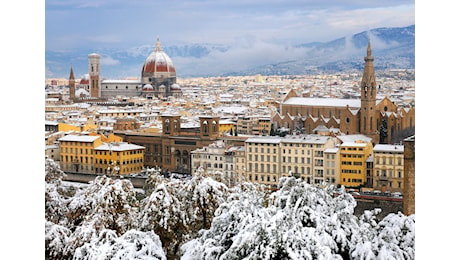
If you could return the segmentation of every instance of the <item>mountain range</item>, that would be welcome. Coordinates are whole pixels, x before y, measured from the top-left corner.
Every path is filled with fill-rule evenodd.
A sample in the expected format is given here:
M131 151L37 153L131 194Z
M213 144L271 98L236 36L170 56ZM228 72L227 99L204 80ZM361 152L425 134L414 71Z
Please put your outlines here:
M251 38L243 38L230 45L204 43L163 46L163 50L169 55L175 64L178 77L215 76L248 75L260 74L265 75L293 75L327 73L362 70L364 63L363 58L366 54L366 49L369 39L371 43L374 59L375 70L392 69L415 69L415 24L405 27L377 28L343 37L327 42L312 42L295 45L282 45L265 42ZM77 77L81 77L88 72L87 55L95 52L101 55L101 73L103 78L118 79L129 77L140 77L142 66L145 60L155 47L154 43L150 45L143 45L125 49L76 50L66 52L45 50L46 78L59 77L68 78L71 65Z

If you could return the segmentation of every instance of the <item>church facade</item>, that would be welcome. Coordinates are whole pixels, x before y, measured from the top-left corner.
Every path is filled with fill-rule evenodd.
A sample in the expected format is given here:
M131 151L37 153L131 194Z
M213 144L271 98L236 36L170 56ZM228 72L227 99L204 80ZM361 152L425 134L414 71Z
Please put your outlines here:
M161 99L166 99L171 96L178 98L182 96L182 92L181 88L176 82L176 69L170 57L163 51L159 38L157 38L155 49L146 59L142 67L140 80L125 80L101 79L101 56L96 53L88 54L88 75L80 81L79 89L76 89L76 84L72 67L69 78L70 94L70 99L76 101L81 98L104 99L120 96L125 97L135 97L142 96L147 98L151 98L155 97Z
M310 134L339 132L345 134L362 134L372 138L372 143L392 143L404 138L413 134L415 130L415 107L399 107L387 97L380 100L376 100L377 90L377 86L373 61L371 46L369 41L367 49L367 54L364 58L365 64L360 86L361 90L361 99L317 98L302 97L293 90L288 93L281 102L280 111L276 113L272 116L272 123L274 129L284 128L289 129L290 133L299 132Z

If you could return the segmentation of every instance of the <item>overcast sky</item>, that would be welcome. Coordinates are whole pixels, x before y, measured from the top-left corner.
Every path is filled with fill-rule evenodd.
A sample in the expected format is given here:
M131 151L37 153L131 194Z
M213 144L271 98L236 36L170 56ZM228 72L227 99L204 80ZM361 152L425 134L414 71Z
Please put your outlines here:
M50 50L64 50L86 48L115 47L127 48L147 44L154 44L156 37L159 36L164 46L185 43L214 43L231 44L239 42L243 39L248 39L276 44L294 44L318 41L324 42L370 29L381 27L397 27L415 24L415 0L392 0L380 1L358 0L236 0L227 1L217 0L164 1L150 0L45 0L45 49Z

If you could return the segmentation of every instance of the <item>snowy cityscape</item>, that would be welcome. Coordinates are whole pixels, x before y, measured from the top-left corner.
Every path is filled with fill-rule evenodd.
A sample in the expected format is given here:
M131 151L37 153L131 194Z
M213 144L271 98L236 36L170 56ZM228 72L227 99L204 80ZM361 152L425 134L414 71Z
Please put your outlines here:
M71 67L68 79L47 79L45 83L46 231L46 256L50 259L95 259L102 256L112 259L133 259L145 257L156 259L370 259L378 258L413 259L415 234L414 193L409 183L414 183L415 174L413 161L404 150L413 148L415 127L412 117L415 107L415 70L397 69L376 72L372 66L372 49L369 41L364 72L338 73L328 75L244 76L176 78L174 64L164 51L158 38L157 47L145 61L140 79L106 80L100 78L99 55L88 54L89 72L77 80ZM377 111L374 131L362 133L362 126L354 127L349 121L362 121L360 108L366 101L362 96L366 87L374 93L371 107ZM314 130L308 123L316 115Z
M208 2L194 1L165 3L141 1L128 5L121 1L76 2L68 3L47 2L44 98L45 140L45 259L180 259L184 260L245 259L368 259L415 259L415 21L413 0L402 3L332 2L302 3L295 1L242 2L236 1Z

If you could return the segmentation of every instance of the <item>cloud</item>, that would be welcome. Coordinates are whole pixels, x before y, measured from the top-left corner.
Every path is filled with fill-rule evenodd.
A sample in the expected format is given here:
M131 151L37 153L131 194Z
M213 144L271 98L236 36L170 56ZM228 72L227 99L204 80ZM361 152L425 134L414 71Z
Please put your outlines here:
M120 61L115 59L108 55L104 55L102 56L101 57L101 65L108 65L108 66L112 65L116 65L120 64Z
M252 68L257 66L295 59L305 54L305 49L276 44L256 39L250 36L246 36L235 40L237 41L226 51L213 50L206 56L201 58L185 57L174 57L174 63L182 75L187 75L200 74L204 75L213 74L219 74L231 71L237 72Z

